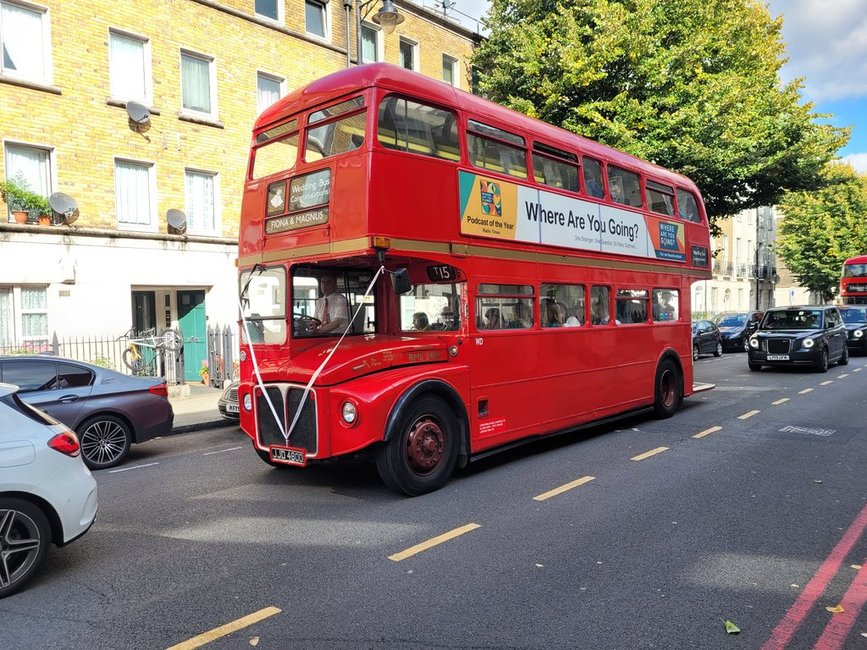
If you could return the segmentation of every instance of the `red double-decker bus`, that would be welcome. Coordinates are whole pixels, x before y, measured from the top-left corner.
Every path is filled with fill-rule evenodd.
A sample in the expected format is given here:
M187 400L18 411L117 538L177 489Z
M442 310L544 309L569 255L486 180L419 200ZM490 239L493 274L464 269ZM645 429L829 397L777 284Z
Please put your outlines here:
M840 288L840 296L843 304L867 304L867 255L863 255L848 259L844 262L842 270Z
M388 64L371 64L332 74L292 93L262 113L255 126L240 223L239 265L242 302L241 425L265 463L294 465L371 451L385 484L411 496L442 487L455 467L504 447L646 410L668 418L696 388L693 383L690 307L691 283L711 277L708 223L698 188L684 176L510 110L442 83Z

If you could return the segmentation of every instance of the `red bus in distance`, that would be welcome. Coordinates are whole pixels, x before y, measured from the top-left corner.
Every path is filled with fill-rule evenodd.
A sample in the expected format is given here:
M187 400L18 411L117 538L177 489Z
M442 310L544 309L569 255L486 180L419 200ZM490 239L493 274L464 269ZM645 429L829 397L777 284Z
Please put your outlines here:
M700 192L689 178L396 66L374 63L328 75L278 101L259 117L254 129L240 225L239 263L242 310L241 425L264 461L275 466L296 465L363 452L371 453L386 485L412 496L442 487L456 466L505 447L643 411L669 418L698 387L693 384L690 289L693 281L711 278L709 228Z
M867 255L863 255L848 259L844 262L842 270L840 288L840 296L843 304L867 304Z

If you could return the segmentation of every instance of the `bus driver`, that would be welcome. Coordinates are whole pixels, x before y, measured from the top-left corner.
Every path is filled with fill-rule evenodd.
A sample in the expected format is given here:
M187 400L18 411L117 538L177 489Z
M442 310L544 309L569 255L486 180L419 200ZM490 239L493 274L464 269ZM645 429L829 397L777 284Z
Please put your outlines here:
M320 288L323 295L317 301L314 316L319 321L319 325L314 325L312 334L326 334L330 333L341 334L349 322L349 307L345 296L337 292L337 283L335 275L324 275L320 280Z

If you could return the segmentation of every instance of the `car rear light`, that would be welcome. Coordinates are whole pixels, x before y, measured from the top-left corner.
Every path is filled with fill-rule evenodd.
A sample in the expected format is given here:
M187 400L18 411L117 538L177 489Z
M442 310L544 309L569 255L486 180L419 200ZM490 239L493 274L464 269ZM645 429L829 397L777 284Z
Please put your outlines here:
M48 446L57 451L71 457L77 457L80 452L80 446L79 441L75 434L69 431L64 431L53 436L48 442Z
M157 395L161 397L168 398L168 387L166 382L161 384L152 386L148 388L148 391L153 394Z

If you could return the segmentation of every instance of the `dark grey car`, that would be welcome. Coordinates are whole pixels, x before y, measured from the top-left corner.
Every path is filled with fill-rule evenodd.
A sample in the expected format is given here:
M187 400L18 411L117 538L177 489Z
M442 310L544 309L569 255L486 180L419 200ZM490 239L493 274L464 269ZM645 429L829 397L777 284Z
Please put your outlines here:
M103 469L116 465L126 456L132 443L139 443L171 432L174 416L165 380L160 378L133 377L80 361L48 356L0 356L0 381L19 386L19 397L26 402L38 407L76 432L80 440L82 456L89 469Z
M848 345L850 352L867 353L867 305L850 305L838 307L840 312L845 326L847 330Z
M748 362L750 370L759 370L764 366L811 366L820 372L826 372L830 364L837 362L841 365L848 365L849 357L846 328L836 306L799 306L783 308L774 308L767 310L757 330L749 339Z

